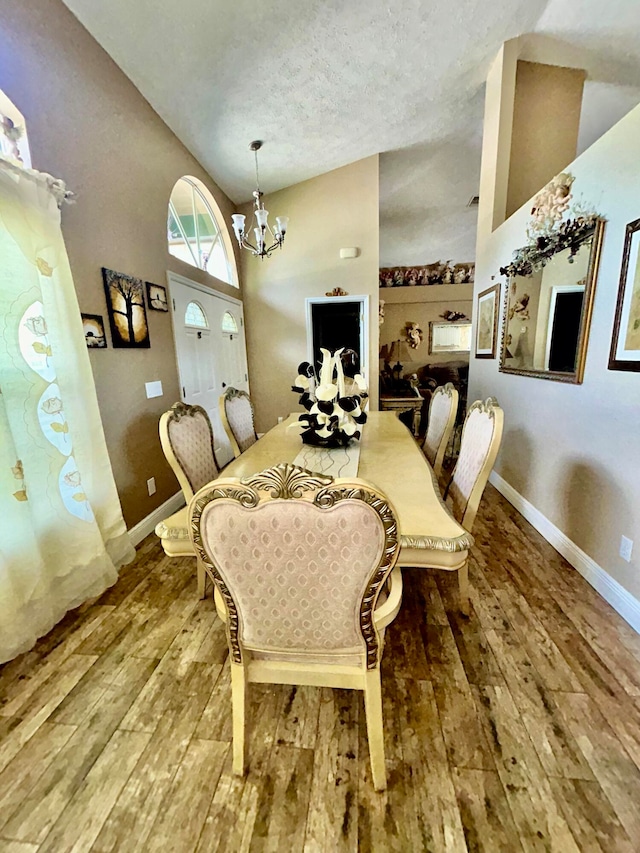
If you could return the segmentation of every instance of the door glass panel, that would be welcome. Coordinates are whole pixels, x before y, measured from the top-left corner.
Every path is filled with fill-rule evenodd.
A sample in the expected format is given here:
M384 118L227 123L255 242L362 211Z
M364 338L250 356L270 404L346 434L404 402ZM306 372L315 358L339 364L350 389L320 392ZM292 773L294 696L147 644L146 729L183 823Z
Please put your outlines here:
M221 327L223 332L230 333L238 333L238 326L236 321L233 315L228 311L226 311L223 316Z
M198 302L192 301L187 306L185 314L185 325L200 328L209 328L205 313L201 306Z

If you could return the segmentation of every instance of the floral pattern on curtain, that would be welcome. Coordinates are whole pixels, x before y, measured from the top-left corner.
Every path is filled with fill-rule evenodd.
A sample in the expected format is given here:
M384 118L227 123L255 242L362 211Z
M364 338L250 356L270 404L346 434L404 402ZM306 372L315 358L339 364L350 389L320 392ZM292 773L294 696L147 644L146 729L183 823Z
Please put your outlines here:
M133 558L134 552L125 527L108 456L77 299L62 235L58 204L65 188L46 174L16 167L0 157L0 663L28 649L72 608L97 595L116 581L118 568Z

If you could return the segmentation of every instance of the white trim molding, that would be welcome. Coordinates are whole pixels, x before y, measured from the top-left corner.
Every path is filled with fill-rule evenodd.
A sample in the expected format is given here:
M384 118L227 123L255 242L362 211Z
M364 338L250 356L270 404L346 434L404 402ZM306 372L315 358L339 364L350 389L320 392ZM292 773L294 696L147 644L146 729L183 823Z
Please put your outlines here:
M138 545L144 538L154 531L157 524L176 512L184 506L185 502L182 491L176 493L130 529L128 531L130 539L134 547Z
M640 602L569 538L533 505L498 474L494 470L488 479L494 486L521 514L600 594L635 631L640 633Z

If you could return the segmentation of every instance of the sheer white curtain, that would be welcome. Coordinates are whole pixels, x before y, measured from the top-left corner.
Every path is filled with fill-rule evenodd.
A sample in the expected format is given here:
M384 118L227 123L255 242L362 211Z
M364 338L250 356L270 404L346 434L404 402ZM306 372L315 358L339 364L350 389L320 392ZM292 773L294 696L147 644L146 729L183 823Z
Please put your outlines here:
M73 607L98 594L116 581L118 568L135 556L125 527L109 461L80 314L61 229L58 205L63 187L48 175L18 168L0 157L0 663L29 648Z

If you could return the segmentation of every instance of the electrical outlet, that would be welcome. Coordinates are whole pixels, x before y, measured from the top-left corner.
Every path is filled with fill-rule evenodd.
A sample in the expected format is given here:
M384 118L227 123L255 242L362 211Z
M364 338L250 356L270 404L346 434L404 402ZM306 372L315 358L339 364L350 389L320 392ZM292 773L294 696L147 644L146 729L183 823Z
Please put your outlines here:
M155 479L156 478L152 477L147 480L148 493L150 497L156 493L156 486Z
M620 544L619 553L622 558L630 563L632 554L633 546L633 542L634 541L623 535L621 537Z

